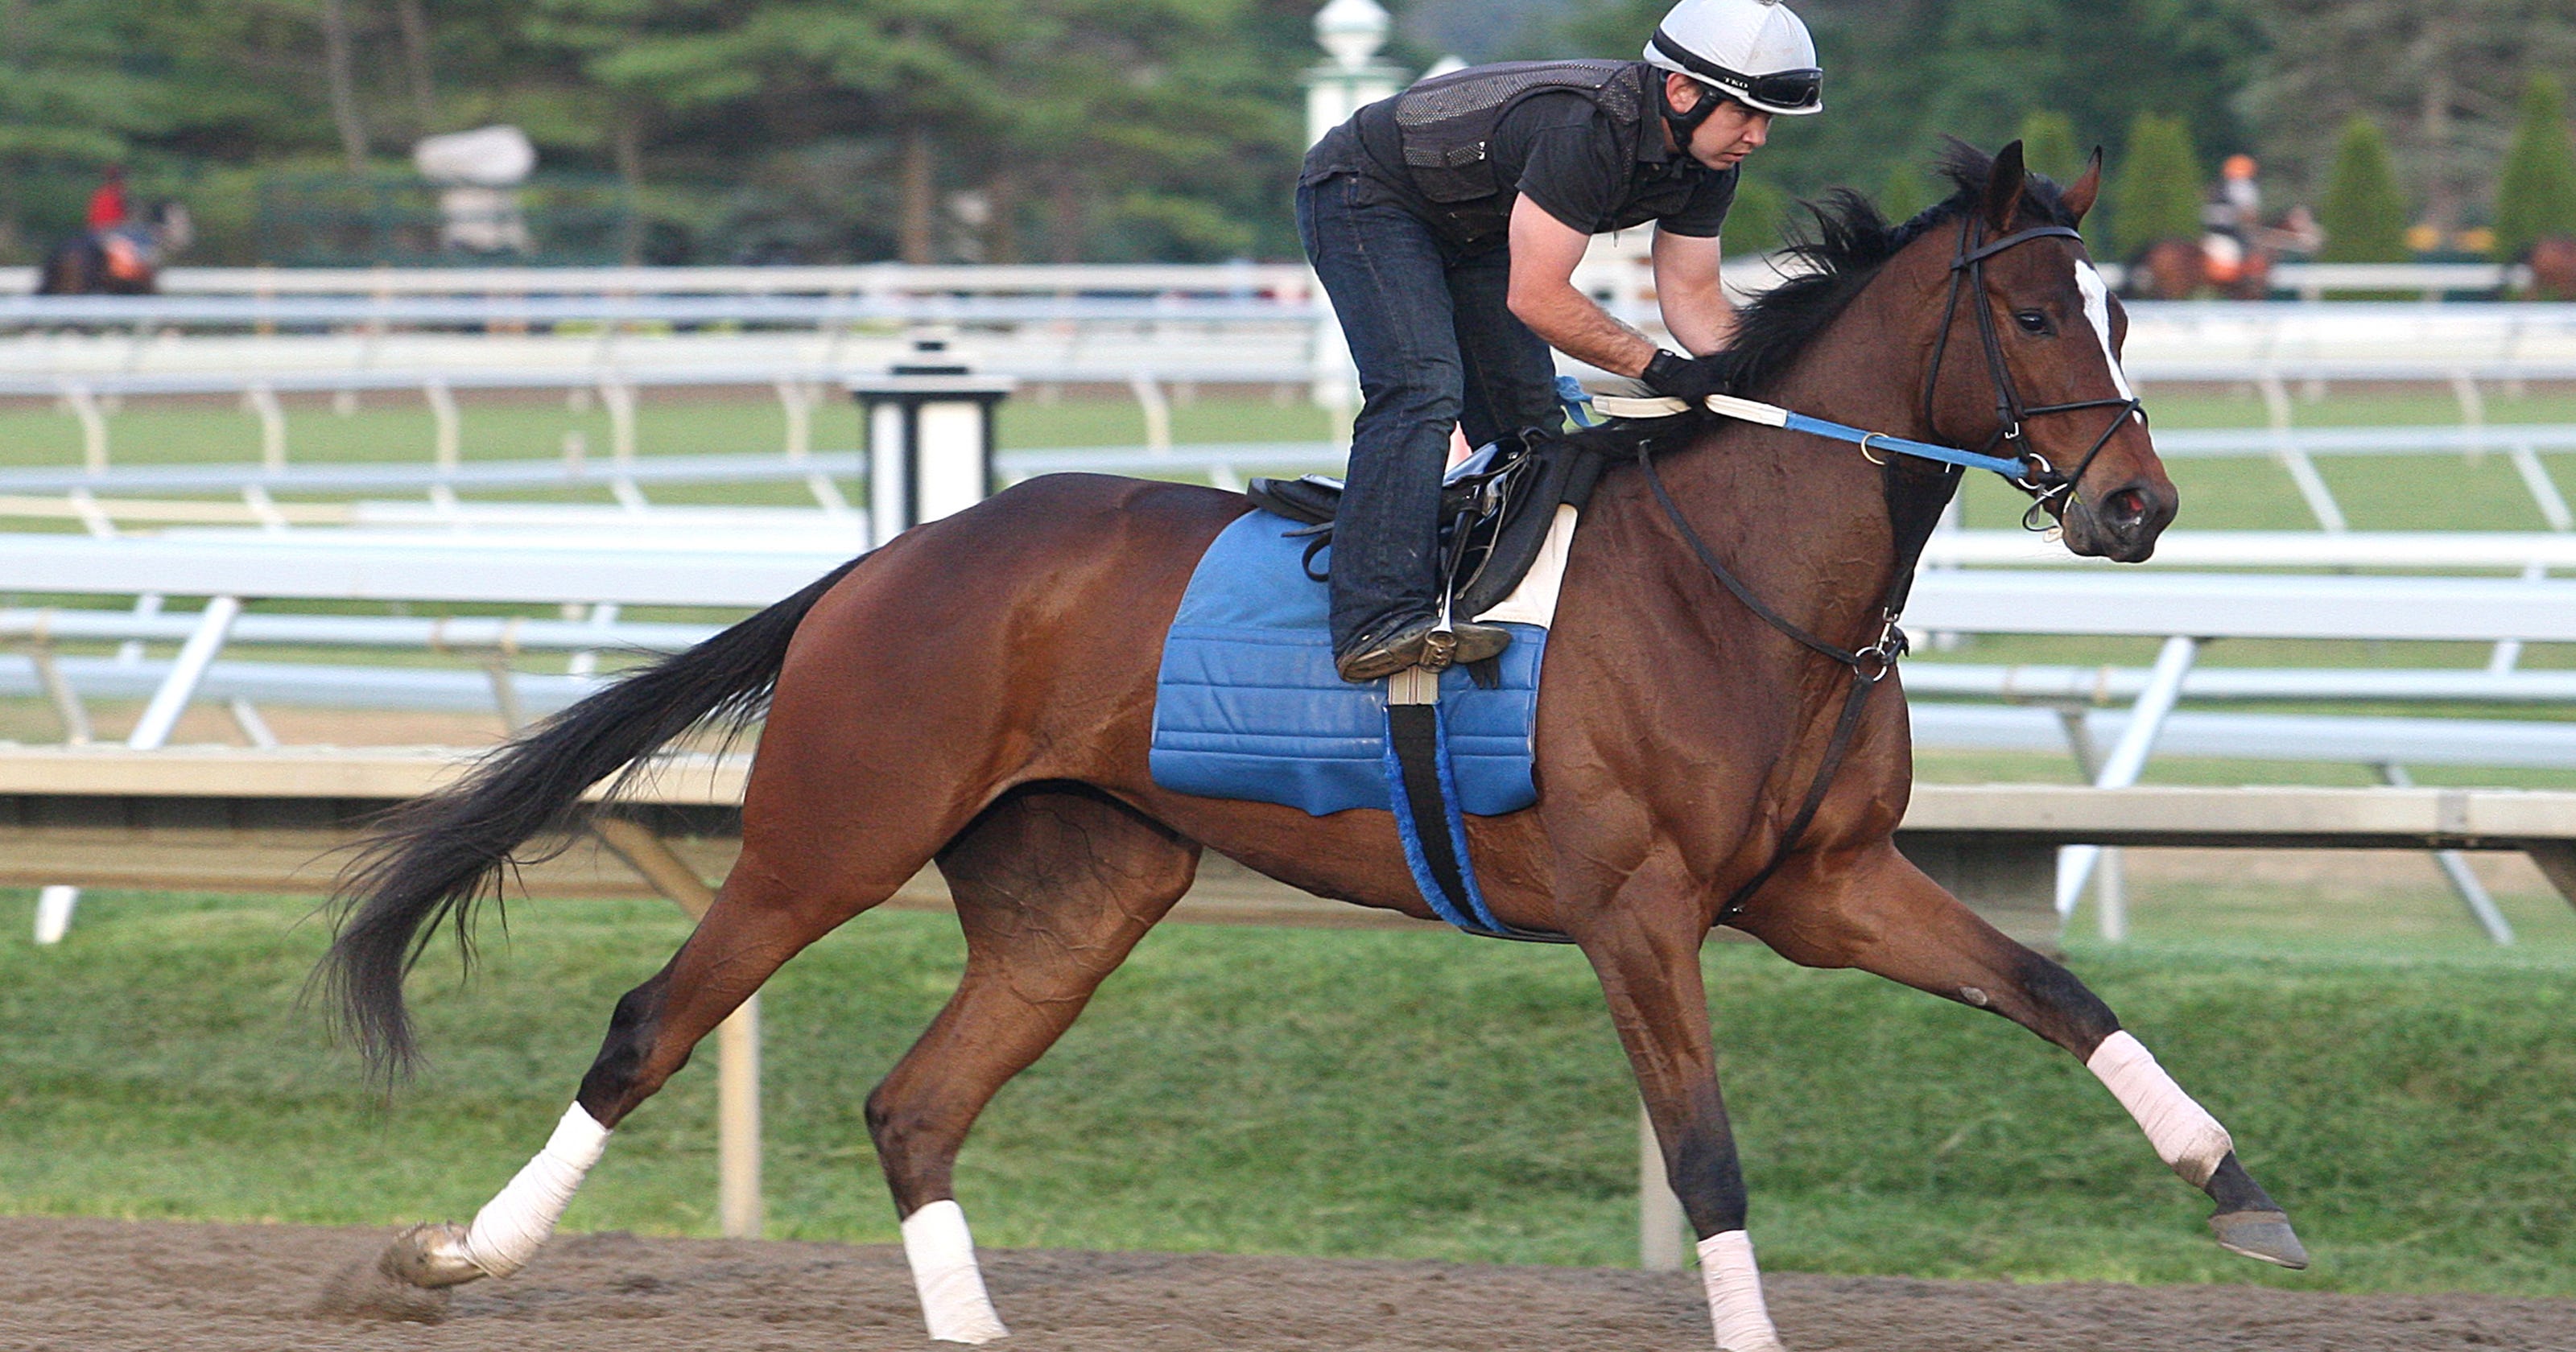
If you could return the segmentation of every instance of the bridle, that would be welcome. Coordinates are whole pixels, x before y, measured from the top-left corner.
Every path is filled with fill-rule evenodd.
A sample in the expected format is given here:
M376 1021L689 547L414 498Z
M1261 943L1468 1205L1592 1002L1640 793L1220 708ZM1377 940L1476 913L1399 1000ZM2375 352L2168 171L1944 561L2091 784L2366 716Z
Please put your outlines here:
M1736 915L1786 862L1815 817L1857 733L1869 695L1895 667L1910 645L1899 623L1921 553L1959 483L1961 470L1955 451L1931 492L1917 492L1894 454L1884 459L1868 454L1873 438L1910 448L1905 454L1930 453L1940 448L1868 435L1859 436L1861 454L1879 467L1891 525L1892 569L1876 618L1874 637L1861 647L1844 648L1806 630L1760 599L1713 551L1689 523L1654 468L1649 447L1640 442L1636 459L1654 497L1695 555L1726 589L1765 623L1801 646L1846 667L1852 679L1814 779L1766 865L1732 893L1711 923L1723 924ZM2010 464L1993 453L2008 444L2017 452L2021 473L2012 482L2034 496L2024 526L2040 530L2048 522L2047 504L2062 497L2072 502L2075 486L2128 417L2144 415L2136 396L2025 405L2012 382L1984 284L1984 261L2023 243L2042 238L2082 239L2077 229L2060 224L2035 227L1986 241L1978 213L1963 215L1958 253L1951 264L1942 325L1924 390L1924 426L1930 431L1940 372L1963 292L1970 292L1995 396L1998 429L1985 443L1986 466L2002 470ZM2023 425L2030 417L2112 407L2121 410L2068 474L2059 472L2028 442Z
M2048 503L2062 496L2073 500L2075 487L2113 436L2133 415L2144 422L2143 402L2135 396L2034 405L2023 404L2011 377L1984 283L1985 260L2030 240L2059 237L2082 241L2077 229L2063 225L2041 225L1986 242L1981 214L1971 211L1962 214L1959 250L1951 265L1942 323L1925 383L1923 413L1925 427L1932 428L1941 369L1963 293L1970 294L1995 400L1997 430L1983 446L1989 454L2008 443L2026 469L2014 482L2034 497L2023 523L2026 529L2045 529ZM2111 407L2120 410L2084 453L2071 473L2061 473L2028 441L2023 425L2031 417Z

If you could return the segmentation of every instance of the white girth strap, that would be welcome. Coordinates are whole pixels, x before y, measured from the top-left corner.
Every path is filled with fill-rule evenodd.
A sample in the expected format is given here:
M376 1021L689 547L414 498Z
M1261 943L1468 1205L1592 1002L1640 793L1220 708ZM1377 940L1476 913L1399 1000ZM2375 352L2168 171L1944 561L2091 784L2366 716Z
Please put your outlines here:
M1718 1233L1698 1242L1697 1251L1719 1352L1782 1352L1782 1345L1768 1314L1749 1236L1742 1230Z
M930 1337L935 1340L979 1344L1009 1336L986 1292L963 1211L955 1201L942 1199L923 1206L900 1223L906 1258L912 1271Z
M2161 1158L2176 1173L2195 1186L2204 1186L2232 1148L2232 1142L2224 1126L2182 1090L2139 1041L2124 1030L2105 1039L2085 1063L2137 1122Z
M577 1101L563 1115L544 1148L476 1215L463 1243L466 1257L492 1277L506 1277L524 1266L549 1236L589 1169L600 1157L611 1131L599 1125Z

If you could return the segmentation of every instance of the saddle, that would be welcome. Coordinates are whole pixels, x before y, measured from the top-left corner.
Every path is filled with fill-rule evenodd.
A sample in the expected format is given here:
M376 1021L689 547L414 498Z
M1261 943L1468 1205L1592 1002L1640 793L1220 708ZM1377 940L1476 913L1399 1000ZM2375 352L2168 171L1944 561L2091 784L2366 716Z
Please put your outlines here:
M1169 634L1159 679L1151 766L1157 783L1180 792L1281 803L1321 815L1357 806L1389 809L1415 886L1435 915L1472 936L1566 943L1565 935L1516 928L1498 919L1482 895L1468 851L1464 815L1515 812L1535 802L1533 721L1555 588L1552 572L1532 577L1553 536L1586 505L1608 459L1644 445L1630 432L1594 431L1596 412L1618 420L1672 417L1686 406L1632 386L1589 393L1569 379L1558 388L1579 431L1529 431L1481 449L1446 476L1439 504L1441 596L1454 617L1509 624L1519 633L1502 655L1449 674L1412 669L1356 687L1333 672L1322 620L1326 601L1315 559L1331 541L1345 485L1327 476L1253 480L1245 493L1259 508L1227 528L1200 562ZM1280 585L1276 575L1296 556L1301 536L1306 585ZM1528 580L1547 600L1505 605ZM1280 517L1303 526L1282 532Z
M1597 482L1604 461L1576 441L1532 430L1484 447L1445 475L1439 510L1443 593L1454 615L1463 619L1478 617L1513 593L1539 555L1561 504L1582 509ZM1288 480L1254 478L1244 492L1259 506L1305 525L1307 572L1319 582L1327 575L1314 569L1315 556L1329 545L1345 485L1337 478L1311 474Z

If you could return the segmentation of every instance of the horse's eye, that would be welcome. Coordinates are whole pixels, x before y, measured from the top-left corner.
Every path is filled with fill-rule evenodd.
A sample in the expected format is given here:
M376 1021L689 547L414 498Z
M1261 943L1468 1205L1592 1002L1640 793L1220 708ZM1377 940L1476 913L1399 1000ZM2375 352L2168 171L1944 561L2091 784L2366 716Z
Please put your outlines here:
M2051 331L2050 321L2045 313L2034 310L2024 310L2014 313L2014 319L2024 332L2034 335L2045 335Z

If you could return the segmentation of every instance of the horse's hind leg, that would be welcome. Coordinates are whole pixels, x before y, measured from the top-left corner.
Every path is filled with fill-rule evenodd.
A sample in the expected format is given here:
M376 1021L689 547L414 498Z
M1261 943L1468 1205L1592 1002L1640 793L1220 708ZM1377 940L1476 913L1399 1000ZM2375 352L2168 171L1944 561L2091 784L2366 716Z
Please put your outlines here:
M747 831L745 845L714 904L663 969L619 999L593 1064L545 1147L466 1225L418 1225L400 1237L379 1264L384 1274L421 1287L443 1287L518 1271L550 1235L588 1170L599 1160L610 1131L686 1064L697 1044L791 957L832 929L893 893L951 826L927 819L828 836L804 830Z
M2246 1172L2224 1127L2176 1084L2136 1038L2123 1030L2110 1009L2065 968L2005 936L1883 842L1873 848L1784 872L1737 924L1796 962L1816 967L1854 967L2011 1019L2076 1056L2107 1086L2140 1126L2166 1164L2210 1196L2219 1208L2211 1223L2221 1245L2244 1256L2299 1269L2309 1261L2281 1209Z
M1074 789L1023 792L990 810L939 856L969 946L965 974L948 1004L867 1100L867 1121L902 1224L903 1240L932 1338L979 1343L1006 1333L986 1295L962 1212L953 1198L952 1165L976 1116L1009 1079L1036 1060L1069 1027L1096 989L1190 885L1199 848L1123 805Z

